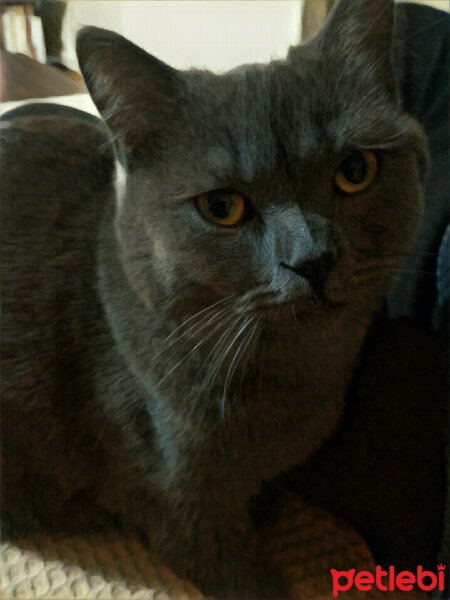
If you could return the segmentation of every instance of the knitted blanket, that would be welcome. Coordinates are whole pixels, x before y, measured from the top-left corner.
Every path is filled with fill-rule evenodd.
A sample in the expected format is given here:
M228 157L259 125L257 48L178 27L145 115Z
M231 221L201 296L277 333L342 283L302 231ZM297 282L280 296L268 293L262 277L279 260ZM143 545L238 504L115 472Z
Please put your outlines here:
M136 539L123 537L119 532L99 533L72 536L52 535L43 532L14 542L3 540L1 546L0 599L53 599L144 600L201 599L203 594L191 583L180 579L153 555ZM345 570L352 568L374 572L375 564L366 545L360 536L344 523L322 510L311 507L297 500L287 507L275 525L268 532L267 538L274 565L280 566L289 585L291 598L332 598L332 582L330 569ZM380 592L376 590L362 592L354 588L348 592L339 593L339 598L377 598ZM401 597L385 591L382 598ZM412 598L425 597L410 592L407 596Z

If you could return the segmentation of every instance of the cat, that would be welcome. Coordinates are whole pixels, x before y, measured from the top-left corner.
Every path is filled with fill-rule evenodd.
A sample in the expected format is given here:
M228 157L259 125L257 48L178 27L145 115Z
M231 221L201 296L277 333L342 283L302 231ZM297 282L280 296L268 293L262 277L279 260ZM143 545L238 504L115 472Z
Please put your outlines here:
M115 33L91 27L81 29L76 43L79 62L87 87L111 134L81 118L12 120L3 127L4 261L3 519L10 533L32 527L82 528L109 522L110 516L147 534L149 545L180 575L192 579L205 594L228 598L277 597L285 584L263 553L260 533L253 528L247 507L263 482L307 460L335 430L345 404L345 395L368 328L388 289L391 272L412 244L420 212L426 160L422 127L400 108L390 54L395 11L389 0L339 0L317 35L306 44L291 48L285 60L240 67L221 75L194 69L185 72L173 69Z

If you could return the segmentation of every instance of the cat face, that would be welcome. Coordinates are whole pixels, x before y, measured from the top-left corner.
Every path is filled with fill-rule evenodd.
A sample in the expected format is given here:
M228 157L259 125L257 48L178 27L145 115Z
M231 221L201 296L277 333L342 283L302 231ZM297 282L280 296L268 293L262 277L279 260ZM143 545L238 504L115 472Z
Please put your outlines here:
M221 76L198 70L179 72L161 63L116 34L92 28L82 31L78 41L79 62L93 98L112 130L122 157L124 181L117 199L116 229L122 263L130 283L146 306L171 311L189 313L222 298L233 297L241 310L261 310L270 316L276 307L294 306L298 315L319 305L333 308L353 303L371 305L382 296L388 275L410 243L420 206L420 184L424 165L421 129L398 107L391 64L392 5L388 1L344 0L339 2L319 34L308 44L291 49L287 59L263 65L245 65Z

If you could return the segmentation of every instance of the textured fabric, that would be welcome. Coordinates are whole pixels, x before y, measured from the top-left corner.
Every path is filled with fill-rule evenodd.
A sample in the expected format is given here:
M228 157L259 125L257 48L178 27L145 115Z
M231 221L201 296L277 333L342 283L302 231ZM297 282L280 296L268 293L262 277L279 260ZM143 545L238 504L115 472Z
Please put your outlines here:
M49 535L44 532L12 543L4 541L1 547L0 599L52 599L65 600L76 598L85 599L138 600L199 599L203 596L191 583L179 579L143 547L136 539L124 538L118 532L71 536ZM352 568L374 572L375 564L369 550L360 536L345 524L324 511L304 504L297 500L285 508L276 524L267 530L267 539L274 563L280 566L289 585L291 598L332 598L332 583L330 568L345 570ZM377 598L378 590L361 592L354 588L347 593L340 593L339 598ZM402 597L395 593L384 592L383 597L389 598ZM420 598L425 596L410 591L407 597Z

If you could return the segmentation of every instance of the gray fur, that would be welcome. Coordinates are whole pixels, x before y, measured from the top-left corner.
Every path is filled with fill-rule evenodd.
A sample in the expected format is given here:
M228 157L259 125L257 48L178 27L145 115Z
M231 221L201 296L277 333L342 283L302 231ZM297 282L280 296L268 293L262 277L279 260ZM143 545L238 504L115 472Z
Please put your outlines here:
M85 286L90 303L75 297L73 311L84 310L87 321L76 329L84 359L68 379L86 382L84 399L66 403L54 435L60 449L49 474L71 472L78 460L90 461L85 473L62 484L67 498L83 491L93 503L148 534L150 544L179 574L192 578L206 594L228 597L274 596L281 588L280 576L270 568L248 518L248 503L262 482L307 459L335 429L342 411L346 390L368 326L386 291L391 272L411 243L420 207L424 165L423 134L418 124L399 109L390 69L392 2L375 0L341 0L318 37L307 45L293 48L285 61L243 66L221 76L198 70L180 72L166 66L114 33L88 27L80 32L77 51L85 80L111 131L126 172L126 192L116 207L111 191L102 212L97 251L98 300L95 280ZM192 198L203 191L231 186L251 198L257 216L232 231L211 225L200 215ZM376 184L353 197L337 194L332 183L345 149L366 148L379 152L381 168ZM321 297L317 297L298 268L325 255L332 257ZM61 426L75 422L87 429L83 441L73 439L70 453ZM50 486L38 491L41 519L52 521L44 506L59 492ZM96 238L84 247L85 259L97 244ZM54 390L46 401L64 403ZM50 441L39 454L56 453ZM17 384L11 383L11 397L17 402Z

